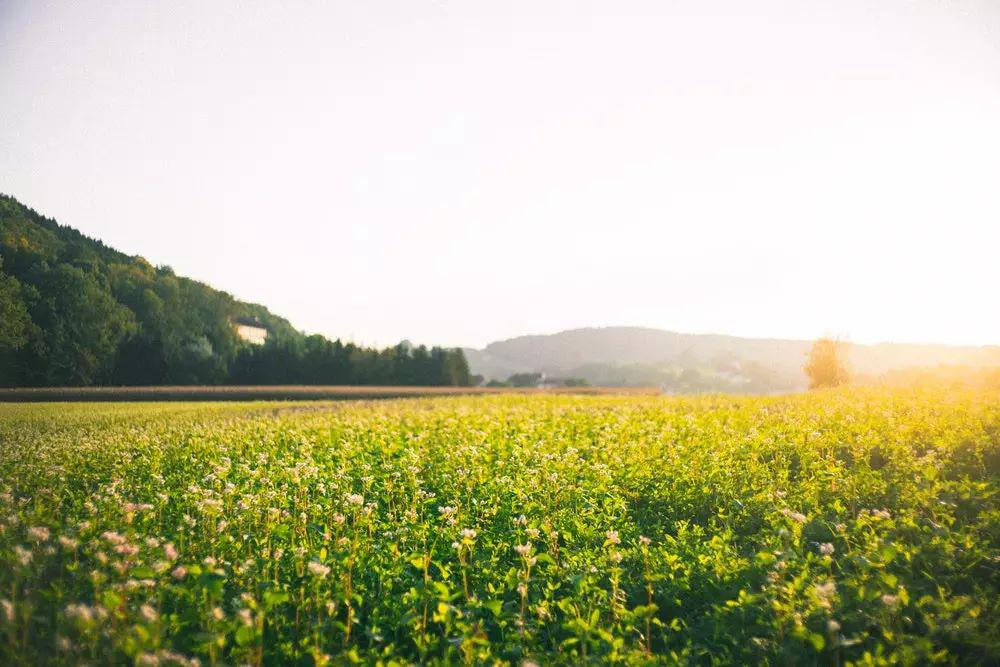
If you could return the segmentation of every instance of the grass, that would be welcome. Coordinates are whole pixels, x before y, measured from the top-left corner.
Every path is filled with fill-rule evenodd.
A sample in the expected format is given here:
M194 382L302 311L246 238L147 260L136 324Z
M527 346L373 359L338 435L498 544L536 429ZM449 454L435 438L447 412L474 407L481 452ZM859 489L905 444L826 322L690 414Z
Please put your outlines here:
M475 396L356 403L176 403L0 405L0 664L453 664L996 664L1000 652L1000 396L987 393L836 391L780 398L601 396Z

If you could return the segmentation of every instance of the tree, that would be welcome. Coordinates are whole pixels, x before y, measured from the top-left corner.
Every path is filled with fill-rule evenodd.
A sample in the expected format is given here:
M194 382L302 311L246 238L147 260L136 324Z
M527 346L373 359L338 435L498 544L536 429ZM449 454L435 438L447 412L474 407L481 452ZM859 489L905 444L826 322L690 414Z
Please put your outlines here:
M541 373L517 373L510 376L506 381L509 386L518 387L537 387L542 378Z
M846 345L838 340L825 337L816 340L810 351L808 360L803 369L810 380L809 389L832 387L844 385L850 383L850 376L845 364L846 350Z
M468 363L462 348L456 348L448 352L448 371L447 384L454 386L469 386L473 384L479 384L479 382L473 383Z
M21 294L21 285L13 276L9 276L0 271L0 351L9 350L17 350L26 343L30 318ZM0 259L0 269L2 269L2 259Z
M80 269L67 264L60 264L52 269L41 268L35 284L39 295L29 307L31 318L41 330L41 345L27 350L31 371L30 384L75 386L102 383L113 368L119 343L136 328L133 313L113 299L96 278Z

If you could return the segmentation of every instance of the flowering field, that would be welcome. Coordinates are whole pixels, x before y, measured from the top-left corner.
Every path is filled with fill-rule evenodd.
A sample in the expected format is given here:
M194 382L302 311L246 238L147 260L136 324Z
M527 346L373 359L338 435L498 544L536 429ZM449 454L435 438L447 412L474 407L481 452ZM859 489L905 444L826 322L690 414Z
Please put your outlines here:
M410 663L537 664L889 664L1000 663L1000 396L984 394L844 392L781 398L707 398L500 396L406 400L369 404L96 404L0 405L0 665L136 663L146 665Z

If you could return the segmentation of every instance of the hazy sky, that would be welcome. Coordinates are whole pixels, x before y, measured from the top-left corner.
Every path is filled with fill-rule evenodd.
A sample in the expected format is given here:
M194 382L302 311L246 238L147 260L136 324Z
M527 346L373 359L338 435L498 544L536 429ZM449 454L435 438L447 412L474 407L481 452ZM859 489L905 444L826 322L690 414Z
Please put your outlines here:
M646 325L682 331L801 337L837 332L858 341L889 340L1000 343L1000 0L579 1L447 0L60 2L0 0L0 191L109 244L269 307L305 330L382 345L406 338L429 343L477 345L514 335L597 325Z

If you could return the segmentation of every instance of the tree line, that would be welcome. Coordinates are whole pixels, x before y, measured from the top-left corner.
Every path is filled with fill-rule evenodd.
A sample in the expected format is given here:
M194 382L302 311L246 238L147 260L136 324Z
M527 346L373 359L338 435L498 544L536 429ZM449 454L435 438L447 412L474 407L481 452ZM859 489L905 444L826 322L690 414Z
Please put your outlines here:
M41 215L8 196L0 195L0 386L65 386L193 384L302 384L469 385L468 362L460 349L413 347L403 344L380 351L315 335L306 336L262 306L238 301L228 294L174 273L168 266L154 266L141 257L131 257ZM246 344L235 334L234 321L250 318L268 331L267 343L259 346Z

